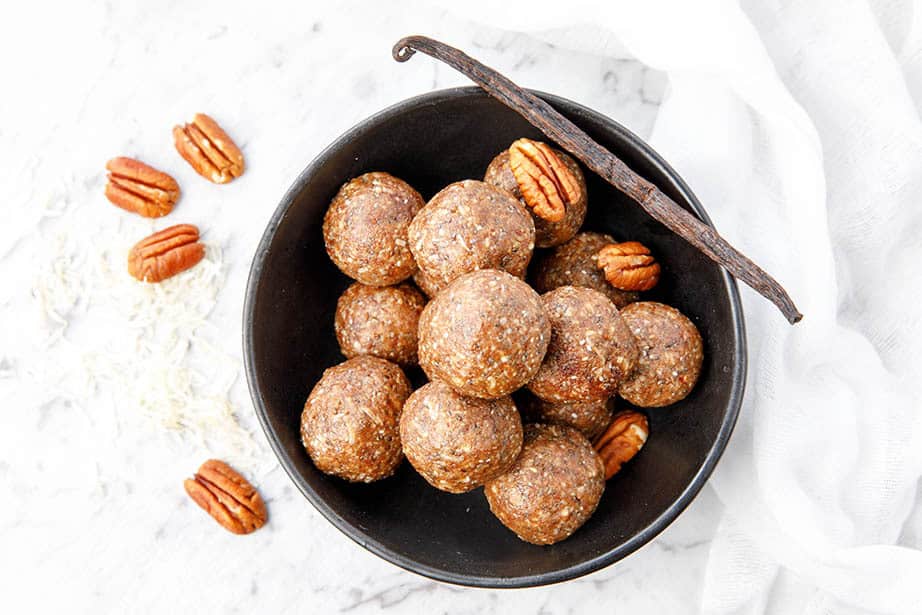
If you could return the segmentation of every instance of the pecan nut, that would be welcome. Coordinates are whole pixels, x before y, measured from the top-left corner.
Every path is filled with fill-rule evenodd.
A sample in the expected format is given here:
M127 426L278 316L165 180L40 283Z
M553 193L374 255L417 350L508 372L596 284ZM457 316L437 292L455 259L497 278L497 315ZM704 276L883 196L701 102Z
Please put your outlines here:
M605 245L597 254L596 259L598 267L602 269L607 280L614 288L627 291L646 291L651 289L658 283L661 269L647 247L635 240L621 243Z
M181 126L177 125L173 129L174 144L178 152L193 168L197 173L214 183L222 184L227 183L240 176L244 170L244 161L242 153L235 143L213 119L206 114L198 113L194 117L192 122Z
M248 534L262 527L267 521L267 512L262 498L253 486L232 468L222 461L212 459L203 463L193 478L184 480L185 491L199 506L207 512L224 528L236 534Z
M167 228L144 239L133 246L128 254L128 271L135 278L144 282L159 282L188 269L194 266L204 257L205 247L199 241L199 229L193 225L181 224Z
M647 440L649 429L647 418L641 413L634 410L624 410L615 414L608 428L594 441L594 447L599 454L603 462L606 480L610 478L620 470L623 465L637 454Z
M580 200L580 182L547 144L524 138L515 141L509 148L509 163L526 205L533 209L535 215L551 222L560 222L565 216L566 208Z
M110 202L123 209L151 218L165 216L171 212L180 195L179 185L171 176L135 159L124 157L117 157L107 161L106 168L109 172L105 189L105 195Z

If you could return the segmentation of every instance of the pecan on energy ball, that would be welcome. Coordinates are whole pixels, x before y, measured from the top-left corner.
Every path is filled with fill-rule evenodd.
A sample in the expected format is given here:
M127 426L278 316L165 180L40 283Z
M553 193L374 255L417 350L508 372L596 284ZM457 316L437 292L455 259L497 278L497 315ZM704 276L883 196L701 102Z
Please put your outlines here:
M399 417L402 408L411 391L410 383L399 366L377 357L359 356L327 369L308 397L301 416L302 442L316 467L323 472L355 482L372 482L392 475L403 458L399 435Z
M545 354L551 334L550 323L537 293L524 282L506 272L495 270L480 270L462 276L435 297L423 310L419 326L419 363L431 380L442 380L464 395L488 399L503 397L520 388L536 374Z
M384 286L395 284L409 278L417 268L408 246L407 229L412 219L423 206L424 202L420 194L404 181L384 172L371 172L353 179L342 186L330 205L324 217L323 232L326 251L333 262L348 276L367 285Z
M551 338L545 358L537 374L528 384L528 389L542 399L553 402L572 401L602 401L615 394L621 381L633 370L638 354L637 346L630 331L611 301L595 290L580 287L564 286L542 295L542 301L551 324Z
M400 422L400 435L404 453L415 469L434 487L452 493L460 493L472 490L505 471L510 467L521 450L523 433L520 417L513 402L508 396L492 400L486 400L462 396L446 384L436 381L427 384L413 393L404 405Z
M558 220L553 220L541 215L525 202L521 187L510 164L510 148L496 156L487 168L484 178L485 182L511 193L525 205L532 216L536 231L535 246L544 248L559 245L569 240L577 233L585 218L587 210L587 193L585 181L582 171L574 159L562 151L551 149L557 163L569 173L577 190L577 197L564 203L564 216Z
M637 342L640 352L635 370L631 376L621 383L618 393L628 402L641 407L660 407L672 404L685 398L693 390L701 371L703 360L703 343L700 333L692 322L675 308L658 302L638 302L624 308L620 313Z
M534 249L535 230L531 217L512 195L480 181L466 180L451 184L435 195L415 217L409 228L410 249L420 269L425 275L426 293L432 296L463 274L482 269L499 269L523 279Z
M524 541L540 545L556 543L568 537L588 520L597 507L605 486L603 462L587 438L575 429L558 425L526 424L522 451L509 471L486 483L484 490L491 512L508 528Z
M416 288L409 284L385 287L368 286L355 282L339 298L335 315L334 328L341 352L347 357L363 355L372 355L406 366L417 364L417 336L419 316L427 301Z
M638 300L638 293L614 288L607 280L603 271L598 267L597 254L602 248L616 242L611 236L592 232L583 232L576 235L567 242L557 247L539 261L534 269L533 285L538 292L544 293L562 286L575 286L591 288L605 294L619 309L630 303Z

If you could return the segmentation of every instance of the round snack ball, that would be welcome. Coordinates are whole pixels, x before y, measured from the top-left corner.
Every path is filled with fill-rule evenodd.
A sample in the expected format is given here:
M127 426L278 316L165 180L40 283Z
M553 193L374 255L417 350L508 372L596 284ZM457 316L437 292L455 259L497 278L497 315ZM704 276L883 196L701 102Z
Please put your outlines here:
M342 186L330 205L324 217L323 232L326 251L333 262L348 276L365 284L376 286L392 285L410 277L417 268L408 246L407 227L424 204L421 195L404 181L384 172L371 172L353 179Z
M410 384L403 372L397 365L377 357L362 356L353 358L326 370L306 401L301 418L301 430L302 442L316 467L323 472L355 482L372 482L392 475L403 458L399 435L399 418L402 407L411 392Z
M587 402L551 402L543 400L524 389L516 394L515 401L521 413L523 421L563 425L577 429L592 441L606 429L612 420L614 408L614 398Z
M419 315L426 303L425 297L410 284L386 287L368 286L357 282L351 285L339 298L335 315L334 329L342 354L349 358L361 355L372 355L404 365L417 365L417 335Z
M509 471L486 483L484 491L492 512L503 524L523 540L533 544L544 545L558 542L568 537L590 517L599 503L605 484L603 463L587 438L573 428L557 425L531 424L525 426L523 450Z
M660 407L672 404L685 398L695 386L701 371L703 360L703 343L699 331L689 319L673 307L658 302L638 302L628 306L621 311L622 317L636 339L640 352L635 370L632 375L620 384L619 393L625 400L639 407Z
M425 385L413 393L405 403L400 421L400 436L404 453L415 469L434 487L452 493L462 493L473 489L504 472L511 466L521 450L523 435L521 420L514 404L508 396L493 400L486 400L462 396L446 384L436 381Z
M576 202L567 205L564 218L556 223L535 215L531 207L525 206L533 218L536 232L535 245L543 248L557 246L571 239L579 229L585 218L587 211L587 192L584 175L574 159L562 151L554 149L554 152L575 176L580 188L580 197ZM521 190L513 174L509 161L509 150L507 149L494 158L488 167L483 181L511 193L524 204Z
M615 394L621 381L633 370L638 354L638 349L629 329L610 300L600 293L588 288L564 286L542 295L542 300L552 328L551 338L545 358L537 374L527 385L529 390L542 399L553 402L572 401L602 401Z
M638 293L614 288L606 279L602 270L598 267L596 256L601 248L611 243L618 243L611 236L592 232L583 232L576 235L567 242L557 247L536 265L533 284L537 292L544 293L562 286L577 286L591 288L605 294L619 309L639 299Z
M535 236L534 224L530 216L516 199L508 193L480 181L466 180L451 184L432 197L410 224L409 231L410 249L419 267L424 273L430 296L440 291L462 274L481 269L500 269L523 279L533 252Z
M480 270L462 276L441 292L423 309L419 325L419 364L431 380L442 380L462 394L487 399L495 399L509 394L524 385L537 373L551 337L550 323L537 293L524 282L509 274L498 270Z

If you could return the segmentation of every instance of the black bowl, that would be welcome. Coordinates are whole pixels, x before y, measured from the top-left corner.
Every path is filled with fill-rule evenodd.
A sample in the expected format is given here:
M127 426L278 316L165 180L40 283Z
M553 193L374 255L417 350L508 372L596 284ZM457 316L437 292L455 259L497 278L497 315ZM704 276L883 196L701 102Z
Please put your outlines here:
M730 438L742 397L746 365L743 319L735 283L725 272L643 212L636 204L592 174L587 174L590 207L585 229L608 232L619 239L636 239L649 246L663 265L663 278L649 298L675 305L698 325L706 345L702 376L691 396L672 407L649 411L651 435L642 453L609 482L601 502L593 517L569 539L552 546L534 546L521 541L490 513L481 489L457 496L433 489L405 462L394 477L372 484L351 484L318 472L300 442L299 421L304 401L324 370L342 360L332 329L336 299L349 282L325 255L321 227L327 205L343 182L366 171L387 171L409 182L427 198L452 181L481 177L491 159L518 137L543 138L540 133L522 118L476 88L458 88L434 92L402 102L365 120L328 147L303 171L281 201L262 238L249 276L244 315L244 353L248 382L259 420L283 467L311 503L342 532L372 552L404 568L429 577L458 584L491 587L518 587L553 583L583 575L623 558L656 536L688 505L707 479ZM553 95L539 95L679 203L707 222L704 210L676 173L640 139L614 121L580 105Z

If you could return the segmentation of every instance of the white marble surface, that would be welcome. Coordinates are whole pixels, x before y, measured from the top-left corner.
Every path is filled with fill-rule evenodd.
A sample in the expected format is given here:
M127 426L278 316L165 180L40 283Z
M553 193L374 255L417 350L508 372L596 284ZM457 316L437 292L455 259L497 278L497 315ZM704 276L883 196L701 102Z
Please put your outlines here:
M229 385L229 397L241 424L253 434L254 451L239 462L267 499L272 521L263 530L242 539L222 531L186 498L180 483L207 455L230 456L231 444L218 439L206 447L189 436L169 434L126 401L126 392L105 379L87 388L83 376L100 354L126 352L117 342L130 323L106 300L78 298L62 312L66 327L43 316L34 290L61 255L60 241L70 250L64 274L85 270L122 249L127 239L178 222L197 223L208 242L223 249L224 282L207 322L196 334L229 360L231 376L240 369L240 317L249 262L268 218L295 174L329 142L354 123L389 104L434 89L465 84L463 78L425 58L400 66L389 57L392 43L408 33L427 33L465 48L524 85L558 93L608 114L643 136L648 135L666 85L664 78L627 57L598 57L560 51L525 35L472 24L416 3L347 3L323 10L306 3L196 3L31 3L0 22L0 51L5 61L0 135L0 389L0 566L5 608L12 612L335 612L490 613L695 613L711 537L721 506L708 487L663 535L624 561L576 581L547 588L500 591L464 589L427 580L380 560L343 536L315 511L278 467L256 423L242 374ZM102 196L105 160L119 154L132 155L174 174L184 189L183 199L171 217L151 224L111 207ZM243 148L249 166L244 177L228 186L214 186L197 177L173 152L169 128L199 111L212 113ZM190 365L210 362L195 343L188 351Z

